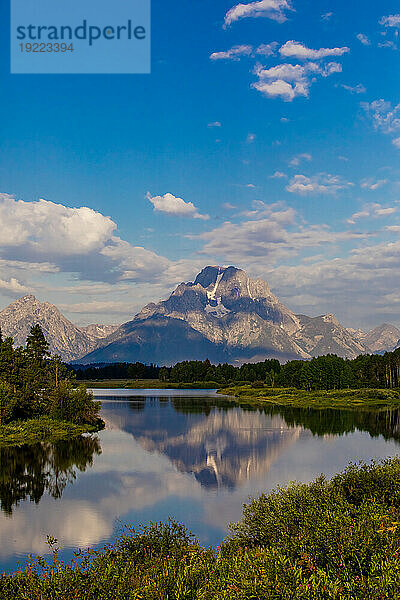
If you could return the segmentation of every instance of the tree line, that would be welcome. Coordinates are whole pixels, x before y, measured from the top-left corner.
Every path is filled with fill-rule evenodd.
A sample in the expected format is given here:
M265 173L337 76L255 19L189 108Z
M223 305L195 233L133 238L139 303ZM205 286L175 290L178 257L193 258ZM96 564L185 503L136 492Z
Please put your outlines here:
M186 361L180 362L171 367L160 367L154 364L146 365L140 362L91 365L75 365L68 367L74 371L78 380L131 379L159 379L164 382L179 383L214 382L220 385L237 384L248 382L266 385L273 387L292 387L311 391L359 388L370 388L391 389L400 387L400 349L380 355L361 355L354 359L345 359L333 354L317 357L310 360L292 360L283 365L275 358L256 363L245 363L238 367L227 363L214 365L207 359L203 361Z
M31 329L26 341L26 348L14 347L12 338L7 336L4 340L0 330L0 425L16 420L23 420L47 415L55 419L77 423L96 424L100 407L99 402L94 402L93 397L83 386L75 388L73 373L64 365L59 356L50 356L49 347L40 325L35 325Z
M94 364L88 365L75 364L70 366L76 376L77 380L83 381L111 379L159 379L160 367L153 364L147 365L139 362L133 363L125 363Z
M208 361L187 361L181 362L170 368L164 367L160 369L159 378L164 381L179 382L211 381L221 384L238 384L244 382L257 383L273 387L292 387L309 391L318 390L325 390L367 388L392 389L400 387L400 349L380 355L361 355L354 359L345 359L332 354L314 358L308 361L300 360L292 360L281 366L278 360L270 359L257 363L247 363L238 367L228 364L213 365Z

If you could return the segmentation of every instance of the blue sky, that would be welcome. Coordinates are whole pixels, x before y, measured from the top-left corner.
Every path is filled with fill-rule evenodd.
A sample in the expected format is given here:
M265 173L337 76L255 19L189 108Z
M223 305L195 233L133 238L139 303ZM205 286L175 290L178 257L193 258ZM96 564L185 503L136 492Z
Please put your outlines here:
M137 312L146 302L164 297L180 281L192 279L205 264L234 264L247 270L250 276L266 278L274 292L293 310L311 315L334 312L345 325L368 328L385 321L400 325L400 218L400 166L399 3L266 0L241 4L203 0L165 3L152 0L152 75L9 75L8 9L3 2L0 11L2 26L0 65L1 86L0 207L0 308L27 291L59 305L71 320L83 324L95 321L122 322Z

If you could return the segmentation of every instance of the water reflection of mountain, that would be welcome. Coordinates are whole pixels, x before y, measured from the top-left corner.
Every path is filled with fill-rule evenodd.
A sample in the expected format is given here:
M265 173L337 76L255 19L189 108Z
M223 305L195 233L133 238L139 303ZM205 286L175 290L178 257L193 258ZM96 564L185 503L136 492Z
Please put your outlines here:
M239 408L230 406L229 410L214 406L208 402L203 407L197 398L191 402L186 399L184 404L175 400L161 402L154 398L145 403L136 401L129 404L130 410L113 409L112 404L103 406L103 415L108 427L117 427L132 434L144 449L150 452L158 452L167 456L181 472L191 473L206 488L233 488L242 484L247 480L264 475L283 450L295 442L300 434L301 428L297 426L288 428L284 420L276 415L270 416L260 412L244 412Z
M13 507L28 498L38 504L45 492L54 498L60 498L67 485L73 483L76 477L77 470L82 472L93 463L93 456L101 453L100 443L96 436L85 436L66 441L60 441L52 444L48 443L21 446L0 449L0 509L11 516Z

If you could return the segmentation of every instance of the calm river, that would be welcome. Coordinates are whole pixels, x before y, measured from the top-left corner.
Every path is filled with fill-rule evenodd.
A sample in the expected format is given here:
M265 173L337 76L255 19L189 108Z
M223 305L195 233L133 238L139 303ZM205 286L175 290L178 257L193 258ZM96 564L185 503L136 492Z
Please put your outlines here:
M48 534L58 539L62 559L69 559L76 548L99 547L116 538L124 524L134 525L167 519L169 515L183 522L205 545L217 545L227 533L227 523L240 519L243 503L265 491L294 480L308 482L323 472L329 476L344 468L348 463L399 455L400 411L375 413L286 409L263 411L232 405L212 391L150 390L95 390L95 396L102 401L102 414L107 429L94 436L86 436L67 443L45 444L0 450L0 572L13 570L19 561L23 565L28 554L47 554L46 538Z

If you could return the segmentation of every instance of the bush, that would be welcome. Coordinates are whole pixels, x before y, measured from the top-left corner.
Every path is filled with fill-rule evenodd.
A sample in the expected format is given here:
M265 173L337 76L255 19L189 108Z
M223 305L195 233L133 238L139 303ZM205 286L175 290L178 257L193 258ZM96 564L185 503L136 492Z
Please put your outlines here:
M307 485L292 485L252 501L245 507L242 521L232 527L232 535L220 549L207 549L192 541L192 537L183 526L170 520L165 524L151 524L137 533L133 531L124 534L115 546L108 546L101 551L77 552L74 563L66 565L58 560L56 551L50 564L42 558L32 559L27 568L11 576L0 577L0 599L5 600L48 599L53 598L83 600L386 600L400 600L400 513L399 494L400 460L396 459L377 464L352 466L329 482L322 477Z
M50 417L60 420L68 421L74 423L82 423L95 424L98 419L101 403L93 401L93 394L87 391L86 387L82 385L75 389L72 386L69 382L62 382L50 392L49 400L50 404Z

